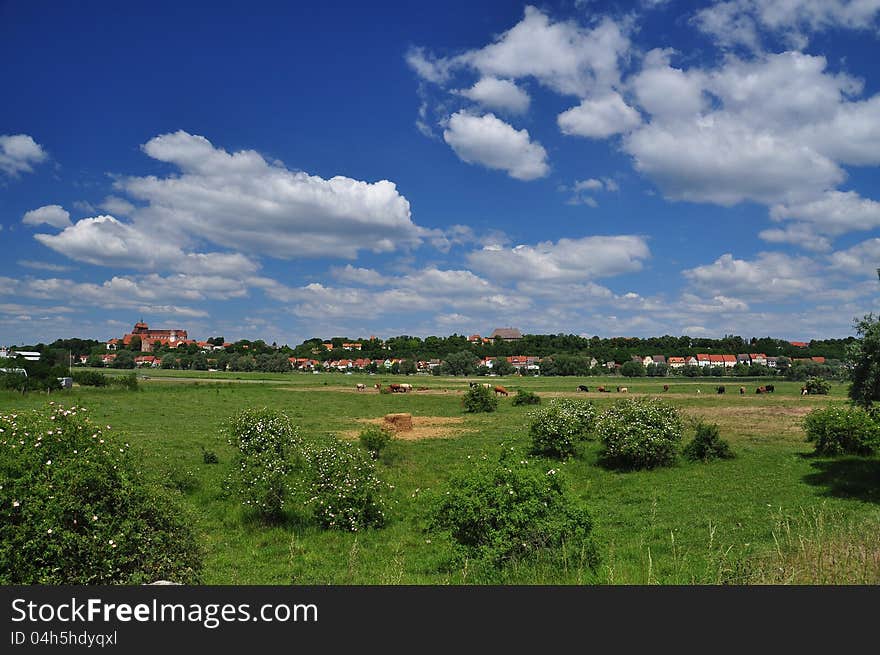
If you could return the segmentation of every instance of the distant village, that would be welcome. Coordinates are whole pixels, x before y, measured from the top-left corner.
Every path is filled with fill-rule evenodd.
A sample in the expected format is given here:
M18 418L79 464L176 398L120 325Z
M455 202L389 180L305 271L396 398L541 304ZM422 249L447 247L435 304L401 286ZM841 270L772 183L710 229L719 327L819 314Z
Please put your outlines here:
M412 337L403 337L381 340L374 336L361 340L309 340L294 348L256 341L228 342L219 336L203 341L190 339L186 329L152 329L146 322L138 321L129 334L103 342L93 342L90 351L71 355L71 365L123 368L179 368L207 370L256 370L316 372L320 371L420 374L548 375L617 374L634 376L701 375L751 375L774 374L800 364L827 367L842 363L824 355L808 354L817 348L809 342L762 340L792 354L786 356L761 352L717 352L718 343L711 340L687 340L689 348L712 343L716 352L649 354L630 354L624 357L602 357L582 352L585 345L595 350L621 352L656 344L658 339L639 340L622 337L603 340L549 335L524 335L516 328L496 328L487 338L479 335L428 338L423 341ZM418 356L418 352L404 354L393 351L438 349L432 339L455 351L439 357ZM31 360L40 358L39 350L0 351L0 357L19 355ZM530 348L555 351L550 353L529 353ZM579 352L566 352L572 339ZM829 345L838 346L838 340L830 340ZM797 351L806 351L803 356L797 357Z

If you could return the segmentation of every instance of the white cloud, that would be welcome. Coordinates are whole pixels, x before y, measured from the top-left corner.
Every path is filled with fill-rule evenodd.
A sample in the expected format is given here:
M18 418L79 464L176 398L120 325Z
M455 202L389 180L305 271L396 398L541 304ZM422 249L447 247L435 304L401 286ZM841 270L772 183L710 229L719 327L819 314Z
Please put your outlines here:
M669 119L695 117L702 113L706 106L706 99L703 94L704 76L700 71L688 72L672 67L670 61L673 51L666 49L655 49L646 54L641 71L630 80L640 106L656 118Z
M876 270L880 264L880 238L873 238L862 242L846 250L835 252L829 255L830 269L852 275L871 278L874 284L878 283Z
M148 203L146 207L136 209L133 214L134 226L147 225L142 231L151 234L161 231L195 240L204 240L222 246L283 259L323 256L353 259L361 249L383 252L420 244L423 230L411 222L409 202L398 192L395 184L386 180L370 183L340 176L327 179L288 169L277 163L270 163L254 150L244 150L231 154L212 145L206 138L180 131L153 138L142 147L151 158L176 165L182 174L161 178L155 176L122 178L115 184L119 190Z
M531 180L546 176L549 172L549 167L546 161L546 150L537 142L532 142L528 130L517 130L491 113L483 116L476 116L463 112L457 112L451 116L443 135L444 139L464 162L483 165L488 168L506 171L511 177L522 180Z
M487 247L469 254L467 258L472 267L492 278L509 280L586 281L641 270L644 260L651 256L647 244L641 236L596 236L577 239L561 239L557 242L544 242L533 245L519 245L511 249L503 249L499 247Z
M40 207L36 209L26 212L23 217L22 223L29 225L34 225L47 224L53 227L64 228L71 225L68 212L59 205L52 204Z
M604 186L602 181L593 178L581 181L576 181L572 189L577 192L585 190L593 191L602 190Z
M33 166L47 160L48 156L44 149L31 136L23 134L15 135L0 135L0 170L13 177L23 172L33 172Z
M450 62L454 66L468 65L484 75L515 79L526 77L533 77L549 88L561 94L584 97L597 89L604 90L619 82L619 60L628 51L630 44L623 27L609 18L602 19L593 29L584 28L572 21L553 21L539 9L527 5L522 21L483 48L466 52Z
M168 270L209 275L236 275L256 272L258 265L240 253L186 253L174 243L163 238L143 233L138 227L121 222L111 216L104 215L96 217L83 219L68 227L58 234L38 234L34 237L44 245L74 260L96 265L128 269L153 270Z
M778 221L792 219L800 221L801 225L808 224L814 232L832 236L836 236L849 232L875 229L880 227L880 202L862 197L855 191L828 191L820 198L804 203L788 205L777 205L771 208L771 219Z
M72 270L72 267L68 266L53 264L45 262L30 260L18 260L18 264L25 267L40 270L44 270L58 272L63 272Z
M750 302L764 302L769 301L799 303L826 288L817 264L813 260L803 257L793 257L780 253L766 252L760 254L752 261L736 259L729 253L723 255L710 264L683 271L684 275L696 289L711 296L722 296Z
M523 114L528 110L530 102L530 96L510 80L489 77L481 79L470 88L457 91L457 93L474 101L486 108L513 114Z
M106 197L100 207L101 209L109 214L119 216L129 216L135 209L134 205L123 198L111 195Z
M788 243L813 252L823 252L831 249L831 242L828 238L818 235L812 225L794 222L782 228L766 229L759 232L759 236L762 240L772 243Z
M625 146L634 158L636 168L656 181L667 196L673 199L712 203L728 206L747 200L769 204L782 201L800 201L838 185L845 177L845 173L836 163L802 144L769 131L758 130L747 123L723 112L715 112L696 121L654 122L627 136Z
M557 121L560 129L564 134L603 139L615 134L627 132L641 124L641 119L637 111L625 103L621 96L615 92L610 92L596 98L583 100L579 105L559 114Z
M808 34L834 28L843 28L868 30L876 27L876 18L880 9L880 0L729 0L712 5L697 12L694 21L701 30L715 38L721 46L743 45L754 50L760 49L761 32L778 34L800 47L805 47Z

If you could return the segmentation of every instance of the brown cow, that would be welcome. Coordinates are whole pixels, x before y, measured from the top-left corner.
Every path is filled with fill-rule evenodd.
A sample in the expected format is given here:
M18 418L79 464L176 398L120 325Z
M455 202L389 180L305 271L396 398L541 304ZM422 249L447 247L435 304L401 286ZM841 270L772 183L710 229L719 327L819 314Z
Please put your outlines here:
M365 391L366 387L366 385L362 383L358 383L356 386L356 388L358 392L363 391Z
M666 392L669 390L669 386L668 384L664 384L663 387L663 391Z
M508 391L504 387L499 385L494 387L494 391L496 395L499 395L508 396Z
M628 393L628 388L626 387L618 386L617 389L618 392L623 393Z

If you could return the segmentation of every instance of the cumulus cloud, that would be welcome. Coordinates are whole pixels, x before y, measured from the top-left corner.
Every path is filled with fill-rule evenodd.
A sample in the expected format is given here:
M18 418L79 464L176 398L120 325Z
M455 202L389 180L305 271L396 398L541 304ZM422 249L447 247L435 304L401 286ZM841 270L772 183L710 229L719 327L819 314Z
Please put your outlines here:
M601 139L620 133L627 132L640 124L641 119L637 111L625 103L621 96L615 92L611 92L596 98L583 100L579 105L559 114L557 120L560 130L565 134Z
M15 135L0 135L0 170L9 175L15 177L24 172L33 172L33 166L48 159L48 155L40 144L35 141L31 136L23 134Z
M829 254L829 264L831 269L855 276L870 277L876 285L876 270L880 263L880 238L873 238L862 242L848 249Z
M644 260L650 257L650 252L644 237L624 235L620 236L596 236L573 239L562 238L557 242L544 242L533 245L519 245L511 249L490 246L468 254L468 261L474 269L493 278L508 280L585 281L641 270Z
M254 273L259 266L253 261L240 253L186 253L175 243L143 233L138 227L118 221L114 216L103 215L97 217L82 219L57 234L38 234L34 237L44 245L77 261L97 265L128 269L153 270L168 270L209 275L232 275Z
M509 124L490 113L483 116L477 116L464 112L457 112L450 117L447 127L443 133L443 138L463 161L482 165L488 168L506 171L511 177L522 180L532 180L546 176L549 172L549 167L546 161L546 151L540 143L532 141L527 130L517 130Z
M771 208L771 218L777 221L794 220L818 233L835 236L849 232L875 229L880 227L880 202L862 197L855 191L828 191L819 198L805 203L786 205L777 205Z
M36 209L26 212L23 217L22 223L29 225L36 225L45 224L59 228L64 228L71 225L68 212L59 205L52 204L40 207Z
M457 91L457 93L474 101L486 108L513 114L522 114L528 110L530 102L530 96L515 84L509 80L488 77L481 79L470 88Z
M134 205L123 198L111 195L106 197L100 206L101 209L109 214L117 216L129 216L135 209Z
M682 271L684 275L697 290L710 295L741 299L745 301L764 302L768 301L800 303L807 297L825 289L825 284L815 262L806 257L794 257L780 253L767 252L759 254L753 261L737 259L727 252L710 264Z
M204 137L180 131L154 137L142 147L151 158L178 166L180 174L162 178L155 176L120 178L116 184L117 189L148 204L132 213L134 225L149 224L148 234L158 230L239 250L284 259L324 256L353 259L360 250L387 252L421 243L423 230L411 221L409 202L398 192L395 183L385 180L370 183L341 176L325 179L268 162L255 151L247 150L231 153L216 147Z
M809 34L833 28L843 28L865 30L875 28L877 15L880 11L880 0L726 0L712 5L697 12L693 20L700 30L712 36L721 46L731 46L741 45L757 51L761 47L762 33L778 34L794 45L804 48Z

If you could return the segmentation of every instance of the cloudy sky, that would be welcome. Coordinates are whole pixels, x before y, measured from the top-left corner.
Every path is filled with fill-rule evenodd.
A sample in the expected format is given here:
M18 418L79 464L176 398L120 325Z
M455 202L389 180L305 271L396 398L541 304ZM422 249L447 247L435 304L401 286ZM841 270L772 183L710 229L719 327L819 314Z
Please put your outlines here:
M193 337L257 338L293 344L310 337L481 334L509 325L527 332L621 336L738 334L803 340L851 335L853 318L880 308L880 0L570 1L544 3L450 1L430 9L423 3L71 3L15 0L0 3L0 78L5 98L0 110L0 343L29 343L73 336L105 339L126 332L140 317L156 328L186 328Z

